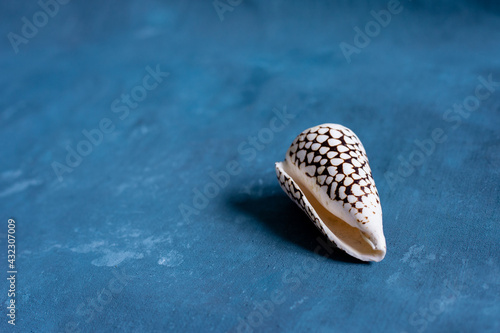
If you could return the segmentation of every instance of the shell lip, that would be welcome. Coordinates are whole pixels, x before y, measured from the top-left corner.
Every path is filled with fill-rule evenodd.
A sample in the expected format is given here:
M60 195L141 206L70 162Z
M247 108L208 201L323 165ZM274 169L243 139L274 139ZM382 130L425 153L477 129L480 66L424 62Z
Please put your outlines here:
M349 225L349 224L335 215L323 206L307 188L306 186L302 185L298 177L293 178L293 173L287 166L287 160L280 162L276 162L275 166L278 173L281 172L285 178L294 184L297 189L301 192L304 205L308 208L309 212L314 218L316 226L320 229L323 234L340 249L352 256L361 260L378 262L385 258L386 250L385 238L380 239L376 239L374 235L368 235L360 229ZM290 198L298 204L298 202L287 192Z

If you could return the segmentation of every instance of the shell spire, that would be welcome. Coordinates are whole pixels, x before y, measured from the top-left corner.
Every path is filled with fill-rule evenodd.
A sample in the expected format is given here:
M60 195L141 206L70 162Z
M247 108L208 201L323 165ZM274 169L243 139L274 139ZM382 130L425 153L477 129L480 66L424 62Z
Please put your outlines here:
M277 176L281 186L287 195L301 208L328 239L350 255L364 261L381 261L386 253L386 243L383 231L381 206L379 197L364 148L357 136L349 129L339 124L323 124L305 130L294 140L286 154L285 161L276 163Z

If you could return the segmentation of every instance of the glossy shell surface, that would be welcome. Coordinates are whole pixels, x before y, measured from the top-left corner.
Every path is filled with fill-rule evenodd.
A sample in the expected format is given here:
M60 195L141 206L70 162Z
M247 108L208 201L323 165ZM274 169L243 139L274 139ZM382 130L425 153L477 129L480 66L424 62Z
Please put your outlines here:
M340 248L356 258L367 261L380 261L385 257L386 245L382 225L382 212L379 197L364 148L357 136L349 129L339 124L324 124L307 129L296 137L286 154L285 162L276 163L277 175L281 186L291 199L298 204L321 231Z

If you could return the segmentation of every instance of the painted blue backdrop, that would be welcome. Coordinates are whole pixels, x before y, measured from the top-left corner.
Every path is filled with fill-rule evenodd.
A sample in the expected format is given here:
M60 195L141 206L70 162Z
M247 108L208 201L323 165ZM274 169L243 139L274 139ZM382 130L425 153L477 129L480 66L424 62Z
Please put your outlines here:
M493 1L321 1L89 1L3 1L0 6L0 268L1 332L276 332L500 332L500 189L500 7ZM381 198L388 253L382 263L363 264L328 246L307 218L282 192L275 177L274 162L282 160L290 143L303 129L326 122L341 123L356 132L365 146ZM16 220L16 326L7 323L7 218Z

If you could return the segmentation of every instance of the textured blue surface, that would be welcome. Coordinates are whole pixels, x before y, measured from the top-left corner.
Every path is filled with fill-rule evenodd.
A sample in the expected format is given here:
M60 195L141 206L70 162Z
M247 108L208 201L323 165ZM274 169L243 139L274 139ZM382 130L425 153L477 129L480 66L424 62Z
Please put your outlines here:
M343 42L354 45L355 30L374 19L369 11L387 8L387 1L358 2L357 8L346 2L290 2L244 1L220 18L211 1L145 1L69 2L15 52L7 34L22 34L23 15L31 21L40 8L36 1L4 2L0 5L0 141L1 283L0 331L39 332L252 331L315 332L377 331L382 332L500 332L500 189L500 84L478 89L484 98L472 112L452 112L455 103L471 103L482 78L500 82L500 9L493 1L401 2L402 12L391 15L391 22L346 61L339 45ZM290 143L303 129L326 122L340 123L354 130L364 143L381 198L388 252L381 263L361 263L336 250L322 248L323 239L301 211L282 192L275 177L274 162L282 160ZM9 216L17 221L17 326L7 325L6 226ZM68 152L85 139L84 130L96 135L92 152L57 177L53 162L65 165ZM286 111L290 115L278 131L267 130L275 117ZM148 92L138 104L121 102L122 94ZM229 172L216 187L212 175ZM157 82L146 76L157 69L162 73ZM420 153L415 140L426 143L427 154ZM101 136L92 130L100 126L109 131ZM211 190L212 198L203 199L198 193ZM431 144L433 130L443 142ZM143 90L143 78L151 91Z

